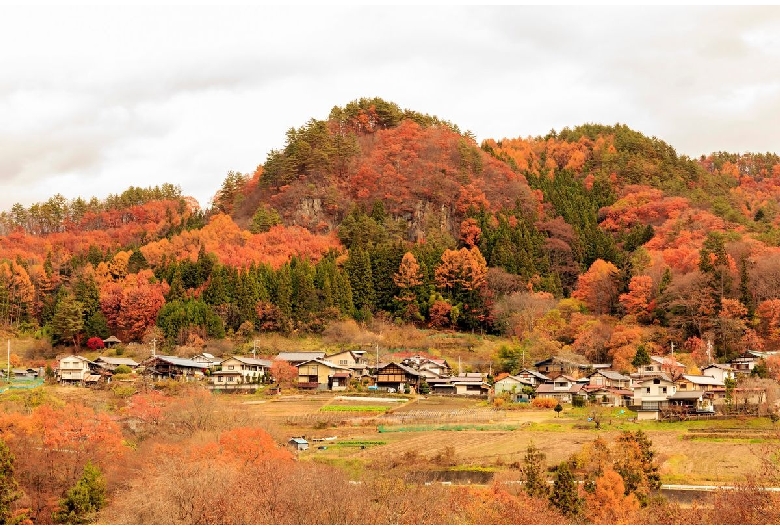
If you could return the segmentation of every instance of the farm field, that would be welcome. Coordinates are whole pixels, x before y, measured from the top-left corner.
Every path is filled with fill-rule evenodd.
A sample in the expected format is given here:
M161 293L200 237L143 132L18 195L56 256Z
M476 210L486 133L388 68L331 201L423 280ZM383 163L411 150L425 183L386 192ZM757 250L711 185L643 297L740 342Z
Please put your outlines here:
M407 401L352 400L345 397L319 394L287 396L258 400L251 396L220 396L223 406L243 408L252 424L265 425L282 442L288 437L305 435L308 439L336 438L332 440L313 443L310 450L297 454L300 460L310 459L354 470L357 477L360 469L381 466L438 469L509 471L517 461L521 463L530 442L546 453L548 465L555 465L598 437L612 440L625 430L643 429L653 442L664 484L726 484L743 479L747 473L757 470L763 453L780 439L777 428L767 419L694 420L674 423L632 422L629 413L620 415L618 409L603 409L600 430L588 419L589 409L565 409L559 417L552 410L493 410L482 400L448 396L411 398Z

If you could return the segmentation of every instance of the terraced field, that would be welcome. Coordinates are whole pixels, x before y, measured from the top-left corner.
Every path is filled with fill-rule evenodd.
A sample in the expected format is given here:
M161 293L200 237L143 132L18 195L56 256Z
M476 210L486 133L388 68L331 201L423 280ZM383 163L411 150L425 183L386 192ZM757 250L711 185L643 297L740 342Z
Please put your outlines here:
M643 429L654 443L664 483L720 484L742 479L746 473L757 469L761 458L780 438L777 429L767 420L701 420L675 423L635 422L615 409L604 409L600 429L596 430L586 409L568 409L558 417L553 411L533 409L498 411L488 408L483 401L452 397L439 397L398 403L384 412L322 412L323 399L291 400L280 403L270 401L256 407L256 413L272 413L275 422L294 417L308 420L296 425L277 424L280 429L295 432L307 431L312 436L336 436L338 440L371 440L385 442L379 445L333 447L327 443L323 444L327 449L314 449L298 457L332 462L339 459L347 460L350 467L364 467L378 464L401 465L439 464L449 468L506 470L521 461L529 444L533 443L547 454L548 464L553 465L565 459L599 436L611 440L625 430ZM332 397L330 405L344 402Z

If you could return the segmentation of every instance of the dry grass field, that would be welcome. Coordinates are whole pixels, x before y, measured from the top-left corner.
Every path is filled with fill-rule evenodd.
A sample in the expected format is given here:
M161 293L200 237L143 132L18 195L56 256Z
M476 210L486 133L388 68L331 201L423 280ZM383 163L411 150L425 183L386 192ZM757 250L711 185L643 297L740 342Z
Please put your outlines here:
M305 435L309 438L337 438L333 440L313 444L311 450L299 454L300 459L313 459L356 469L378 465L461 469L508 470L521 461L529 444L533 443L547 454L547 463L554 466L599 436L611 441L625 430L643 429L653 441L664 483L723 484L741 480L747 473L758 470L762 455L780 441L780 432L769 420L759 419L701 420L671 423L647 422L638 423L619 417L616 410L606 409L600 430L587 420L588 410L566 409L559 418L554 411L533 409L494 411L482 400L446 396L410 399L405 402L397 402L386 412L345 411L337 413L320 411L325 405L348 402L337 396L323 394L307 396L291 396L257 399L253 396L223 396L224 405L243 407L254 420L271 427L277 436ZM369 441L363 450L357 445L346 446L339 443Z
M643 429L652 441L664 483L681 484L726 484L743 479L747 473L757 470L763 454L780 442L779 430L767 419L702 420L670 423L649 422L635 423L614 409L603 409L600 430L587 420L588 409L567 409L559 416L552 410L527 409L494 411L482 400L443 396L436 397L381 395L392 400L370 399L349 399L341 394L285 394L280 396L225 394L215 396L216 414L232 414L245 424L264 428L282 444L294 436L305 436L310 440L330 439L312 443L310 450L298 453L298 458L324 462L353 471L357 478L364 468L405 467L412 469L437 469L507 471L521 463L527 447L532 443L547 454L547 465L556 465L599 436L611 441L625 430ZM110 392L69 387L45 386L50 399L65 401L77 400L108 412L121 409L122 401Z

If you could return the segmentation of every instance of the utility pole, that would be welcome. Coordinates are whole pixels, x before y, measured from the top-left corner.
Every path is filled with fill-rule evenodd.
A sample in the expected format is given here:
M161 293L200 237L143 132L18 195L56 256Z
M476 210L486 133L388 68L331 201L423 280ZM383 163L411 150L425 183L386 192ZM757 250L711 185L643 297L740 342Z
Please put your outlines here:
M256 339L254 339L253 342L253 359L256 358Z
M671 343L671 353L670 353L673 357L674 353L674 349L675 345L672 341Z
M376 368L378 371L379 365L379 346L377 341L376 346Z
M10 383L11 366L10 359L10 339L8 339L7 344L7 382Z
M156 357L156 338L152 338L152 357Z

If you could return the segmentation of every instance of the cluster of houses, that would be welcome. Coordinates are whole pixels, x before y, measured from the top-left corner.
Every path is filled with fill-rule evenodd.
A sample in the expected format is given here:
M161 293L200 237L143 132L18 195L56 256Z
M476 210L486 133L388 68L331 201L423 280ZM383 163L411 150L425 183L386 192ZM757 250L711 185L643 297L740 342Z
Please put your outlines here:
M491 388L486 381L488 374L478 373L453 374L448 362L443 359L429 359L416 354L383 364L370 364L364 350L346 350L336 353L328 353L321 351L299 352L281 352L272 359L238 356L222 359L205 352L190 358L162 355L154 355L139 363L130 358L101 356L92 361L82 356L70 355L61 359L55 372L58 382L87 385L110 380L121 365L152 379L202 380L212 388L233 389L248 389L272 382L271 367L274 361L286 361L297 370L297 378L293 383L299 390L318 390L341 391L358 384L371 390L402 393L431 392L429 393L486 396Z
M341 391L357 385L374 391L482 396L490 398L501 396L514 401L529 400L533 397L551 397L562 403L597 403L607 406L632 408L638 412L640 419L658 419L664 411L679 409L698 414L714 413L714 406L730 400L761 403L763 391L728 384L740 374L748 374L762 357L776 352L748 352L727 364L712 364L702 369L700 375L686 374L686 367L671 356L652 356L649 363L636 368L636 372L626 375L613 370L609 364L584 364L553 356L515 374L500 374L493 379L488 373L454 373L446 360L429 358L416 354L385 363L372 363L364 350L346 350L336 353L319 351L299 352L281 352L272 359L238 356L222 359L205 352L190 358L154 354L140 363L125 357L99 357L93 361L75 354L60 359L56 375L59 382L89 384L111 379L121 365L152 379L202 380L213 389L253 389L259 385L272 383L271 368L274 361L285 361L297 370L297 378L290 382L300 390Z
M716 405L725 404L729 400L734 403L760 404L766 398L764 389L732 385L739 375L748 375L762 358L778 352L749 351L727 364L711 364L703 368L700 375L686 374L686 367L671 356L650 356L650 363L637 367L636 372L626 375L610 369L611 365L601 364L586 365L555 357L535 363L534 369L522 369L517 375L501 374L494 379L493 395L498 396L503 394L520 401L530 395L537 397L551 397L562 403L590 402L610 406L630 408L637 411L639 419L658 419L667 411L689 414L713 414Z

